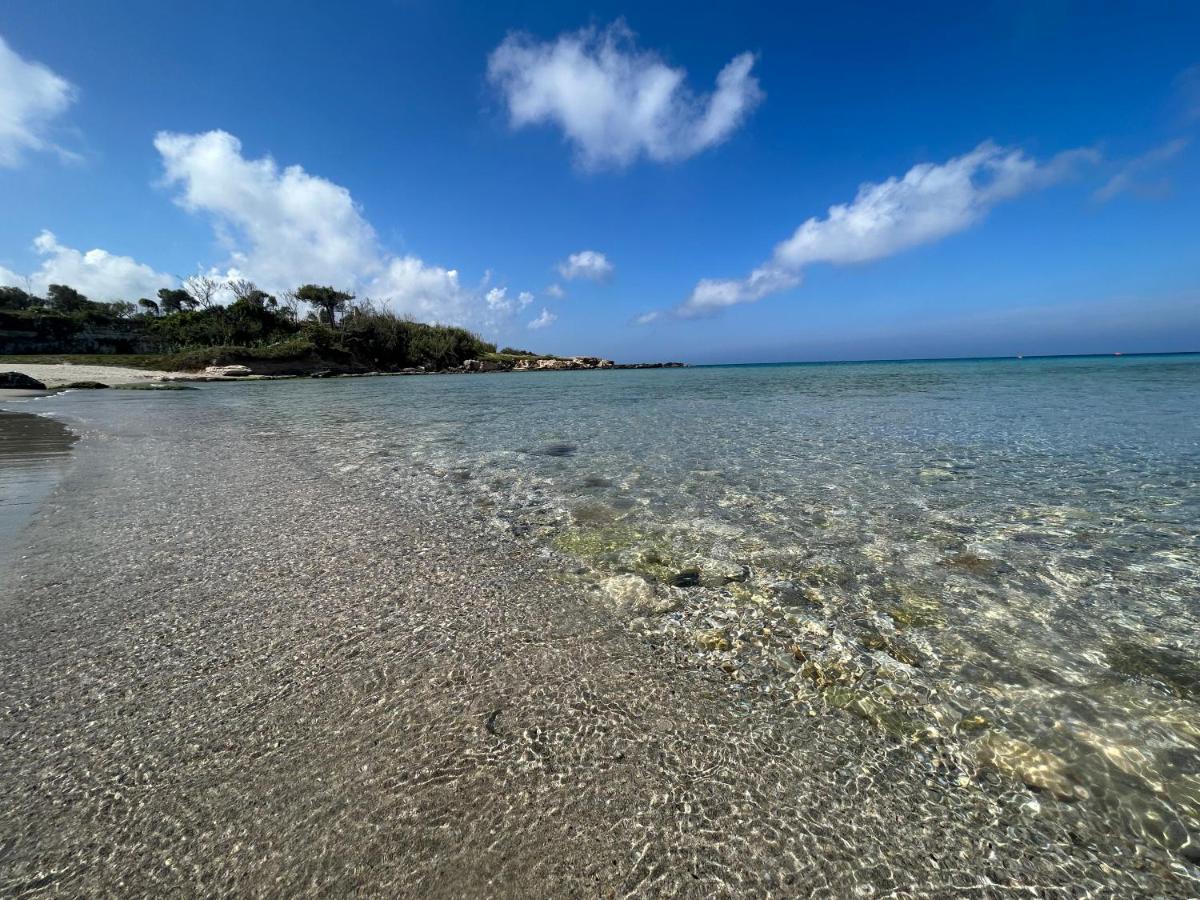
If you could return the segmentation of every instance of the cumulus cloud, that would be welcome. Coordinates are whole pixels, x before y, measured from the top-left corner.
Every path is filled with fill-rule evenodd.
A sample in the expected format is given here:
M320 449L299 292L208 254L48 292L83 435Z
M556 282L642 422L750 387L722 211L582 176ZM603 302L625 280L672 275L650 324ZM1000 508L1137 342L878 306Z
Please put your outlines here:
M75 97L75 89L70 83L43 65L25 60L0 37L0 167L15 167L21 164L26 152L52 150L67 158L74 155L52 143L47 136L48 126L69 107Z
M800 284L804 267L814 263L851 264L878 259L924 244L935 242L980 222L994 205L1068 177L1081 163L1097 161L1095 150L1066 151L1041 164L1020 150L985 142L970 152L940 164L924 163L912 167L904 176L861 185L853 202L831 206L824 217L810 217L787 239L777 245L771 258L743 279L702 279L673 314L683 317L703 316L736 304L749 303Z
M42 231L33 243L34 250L44 259L38 269L26 277L6 269L0 269L0 283L23 287L28 284L33 293L44 294L49 284L65 284L75 288L91 299L100 301L133 300L142 297L153 297L159 288L174 286L175 279L127 256L114 255L103 249L80 250L62 245L51 231Z
M551 123L560 127L585 167L624 166L643 156L658 162L685 159L726 140L761 100L763 93L751 71L756 57L749 52L736 56L718 73L715 91L701 97L686 86L686 71L667 65L655 52L638 49L631 31L620 21L605 29L588 28L560 35L555 41L540 42L525 34L510 34L489 56L488 77L504 96L512 127Z
M1094 192L1093 196L1098 202L1105 203L1126 192L1132 192L1147 196L1161 195L1169 190L1169 184L1164 178L1149 183L1144 180L1147 173L1159 165L1170 160L1180 154L1189 145L1189 138L1179 138L1164 143L1129 161L1101 187Z
M529 322L527 328L535 330L545 328L557 320L557 315L551 312L547 308L543 308L539 316Z
M381 299L394 311L424 321L463 325L480 323L480 289L462 285L458 270L425 264L419 257L411 256L389 258L381 273L365 282L347 282L370 296ZM299 283L304 279L293 279L293 283Z
M549 296L555 299L563 299L566 295L565 290L557 283L553 283L545 288L545 293Z
M535 298L531 292L525 291L519 292L515 298L510 298L506 287L496 287L487 291L484 297L488 310L494 314L505 315L523 310L531 304Z
M614 272L614 267L604 253L591 250L586 250L572 254L557 266L560 275L567 280L571 280L583 278L598 281L606 280Z
M197 134L158 133L154 142L164 165L166 182L183 189L175 201L186 210L211 214L223 242L231 249L231 263L271 289L281 289L305 282L348 284L380 269L376 235L345 188L306 172L298 164L281 169L270 156L255 160L243 158L240 140L220 130Z
M498 327L502 316L521 308L521 298L507 300L503 287L485 292L487 277L479 285L463 285L458 270L429 264L414 255L396 256L383 251L376 233L346 187L305 171L300 165L281 167L271 158L247 159L237 138L220 130L197 134L160 133L154 141L164 166L166 184L180 190L175 202L188 211L211 216L218 238L230 252L227 264L270 291L280 291L307 282L336 285L382 301L396 312L427 321L482 327Z

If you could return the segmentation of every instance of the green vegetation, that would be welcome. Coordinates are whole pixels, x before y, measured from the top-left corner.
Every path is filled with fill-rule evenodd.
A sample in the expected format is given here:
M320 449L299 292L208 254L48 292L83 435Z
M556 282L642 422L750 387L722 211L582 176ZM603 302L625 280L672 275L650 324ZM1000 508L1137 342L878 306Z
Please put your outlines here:
M185 281L182 288L160 290L156 297L99 304L66 285L50 285L44 298L15 287L0 287L0 350L10 362L43 363L73 362L190 371L213 365L243 364L260 373L295 374L325 370L343 371L392 370L420 367L433 371L455 367L470 359L513 360L533 356L521 350L497 353L495 345L462 328L412 322L329 286L305 285L278 298L243 280L224 282L198 275ZM301 318L301 303L313 309ZM220 303L222 296L232 296L232 302Z

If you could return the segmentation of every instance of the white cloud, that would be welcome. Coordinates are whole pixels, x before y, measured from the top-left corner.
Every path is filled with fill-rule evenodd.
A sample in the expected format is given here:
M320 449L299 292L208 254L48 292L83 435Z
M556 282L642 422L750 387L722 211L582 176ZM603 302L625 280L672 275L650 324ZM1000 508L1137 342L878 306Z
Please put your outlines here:
M1156 147L1129 161L1101 187L1094 192L1093 197L1100 203L1106 202L1127 191L1132 191L1145 195L1160 194L1169 189L1169 183L1164 180L1151 184L1143 183L1142 177L1156 166L1173 158L1183 151L1189 143L1188 138L1178 138Z
M735 56L718 74L715 92L698 97L685 85L686 71L668 65L654 52L637 49L632 32L620 21L605 29L588 28L558 36L553 42L539 42L524 34L509 35L489 56L488 78L503 92L513 128L550 122L559 126L573 145L583 166L626 165L643 156L658 162L685 159L725 140L762 99L762 92L751 72L755 59L751 52Z
M553 283L544 289L546 294L555 299L563 299L566 295L565 290L557 283Z
M325 179L308 174L297 164L282 169L269 157L251 161L242 156L240 141L223 130L190 135L161 132L154 141L163 161L167 183L183 187L177 201L185 210L212 214L222 240L231 248L231 263L271 290L280 290L304 282L350 284L381 269L376 236L346 189Z
M940 164L924 163L912 167L904 176L862 185L852 203L833 205L823 218L810 218L775 248L774 255L743 280L700 280L687 300L673 311L681 318L709 314L732 305L751 302L800 284L803 268L814 263L851 264L882 258L962 231L982 220L995 204L1070 176L1079 163L1098 159L1093 150L1074 150L1063 153L1041 164L1018 150L985 142L970 152Z
M485 296L485 301L489 309L494 311L505 312L510 311L513 307L513 302L507 298L507 289L500 287L489 289Z
M188 211L211 215L218 238L228 247L228 265L272 292L311 282L335 285L381 301L400 314L426 321L494 328L520 307L520 299L507 301L503 287L484 292L490 272L478 286L463 285L458 270L429 264L414 255L394 256L381 249L376 233L346 188L294 165L282 168L271 158L247 159L237 138L221 130L198 134L160 133L154 141L164 164L167 183L182 188L176 202Z
M528 323L527 327L534 330L544 328L550 325L557 320L558 316L547 309L543 308L539 316Z
M462 286L457 270L428 265L415 256L391 257L380 274L366 283L362 288L366 295L381 299L398 314L411 316L420 321L462 325L479 324L481 320L480 309L481 305L480 290Z
M614 270L614 266L603 253L591 250L585 250L577 253L570 254L568 258L559 264L557 268L563 278L569 280L584 278L596 281L602 281L610 277Z
M531 292L525 291L519 292L516 298L508 297L507 288L501 287L489 289L484 296L487 309L492 313L502 316L522 310L532 304L535 298Z
M28 282L26 277L0 265L0 287L17 287L25 289Z
M46 136L47 128L75 99L75 89L70 83L43 65L25 60L0 37L0 167L15 167L21 164L26 152L52 150L65 157L75 156L55 145Z
M40 267L26 278L6 269L0 269L0 284L24 287L27 283L33 293L44 295L49 284L64 284L73 287L91 299L99 301L134 300L140 297L153 297L159 288L174 286L175 279L127 256L114 255L102 249L82 251L62 245L51 231L42 231L33 243L34 249L43 259Z

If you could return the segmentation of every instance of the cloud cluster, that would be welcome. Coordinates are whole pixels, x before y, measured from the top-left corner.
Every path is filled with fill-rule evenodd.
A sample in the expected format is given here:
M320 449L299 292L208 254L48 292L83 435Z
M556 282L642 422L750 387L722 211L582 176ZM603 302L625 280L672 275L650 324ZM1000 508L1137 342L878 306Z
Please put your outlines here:
M489 55L488 78L503 94L513 128L550 122L560 127L585 167L624 166L643 156L659 162L685 159L726 140L761 100L763 94L751 71L755 60L751 52L737 55L719 72L714 92L699 97L685 85L686 71L667 65L655 52L638 49L631 31L620 21L605 29L588 28L563 34L551 42L540 42L524 34L511 34Z
M532 330L538 330L547 327L557 320L557 315L551 312L547 308L543 308L539 316L529 322L527 327Z
M679 317L705 316L735 304L748 303L800 284L804 267L814 263L851 264L878 259L961 232L982 220L994 205L1058 181L1071 174L1080 163L1097 160L1095 150L1066 151L1041 164L1020 150L985 142L969 152L940 164L924 163L912 167L905 175L861 186L853 202L831 206L824 217L810 217L787 239L777 245L771 258L743 279L723 280L700 280L686 301L672 312Z
M141 297L153 297L159 288L174 286L175 279L127 256L115 255L101 249L82 251L60 244L52 231L42 231L33 244L35 250L43 259L38 269L26 278L6 269L0 269L0 284L29 287L35 294L44 295L49 284L68 284L93 300L104 301L123 299L131 300Z
M75 98L75 90L70 83L41 64L25 60L0 37L0 167L16 167L23 161L26 152L52 150L67 158L73 155L53 144L45 135L51 122L65 111Z
M337 285L381 301L397 312L428 321L483 327L499 327L505 318L532 302L532 295L506 300L504 287L485 292L487 278L476 287L462 284L458 270L429 264L414 255L394 256L381 249L376 233L347 189L295 165L281 168L272 158L247 159L237 138L223 130L196 134L159 133L154 142L164 165L166 183L181 189L175 201L186 210L211 216L218 238L229 250L228 265L269 290L278 291L308 282Z
M566 280L585 279L600 281L607 280L613 273L614 267L604 253L591 250L586 250L570 254L567 259L561 262L557 268L561 276Z

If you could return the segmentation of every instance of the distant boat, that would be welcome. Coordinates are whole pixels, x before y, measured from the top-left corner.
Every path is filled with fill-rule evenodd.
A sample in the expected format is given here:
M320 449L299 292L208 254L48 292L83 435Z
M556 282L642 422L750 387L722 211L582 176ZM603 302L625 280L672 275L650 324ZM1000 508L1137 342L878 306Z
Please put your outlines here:
M1113 355L1117 357L1122 356L1122 352L1118 351L1119 352L1114 352L1114 354Z
M1016 358L1019 359L1019 360L1024 358L1023 355L1017 355Z

